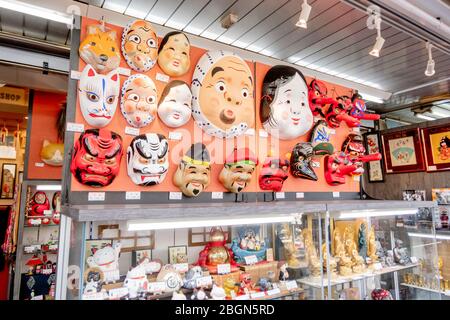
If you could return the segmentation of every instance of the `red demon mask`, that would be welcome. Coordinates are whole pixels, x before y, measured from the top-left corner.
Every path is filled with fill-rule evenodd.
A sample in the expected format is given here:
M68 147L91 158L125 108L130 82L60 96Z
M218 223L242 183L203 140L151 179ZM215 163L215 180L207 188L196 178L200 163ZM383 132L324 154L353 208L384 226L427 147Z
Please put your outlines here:
M319 80L315 79L310 82L308 95L310 107L312 112L314 116L319 116L326 117L323 111L323 107L328 104L333 105L337 105L337 101L327 96L328 93L326 84Z
M352 107L352 102L348 96L337 97L337 103L332 105L328 108L326 116L325 116L328 126L332 128L337 128L340 126L340 122L343 121L350 127L356 127L360 125L359 119L352 117L348 113Z
M276 192L279 192L282 188L284 182L288 177L289 161L276 158L267 158L263 164L259 178L259 185L262 190L268 190Z
M31 200L30 206L30 211L28 215L31 216L44 216L44 211L50 209L50 203L48 198L45 192L41 191L37 191L33 196Z
M349 174L355 170L356 166L351 163L344 152L337 152L325 157L325 178L328 184L333 186L334 185L345 184L345 175Z
M98 187L110 185L118 173L123 152L122 139L118 134L105 129L90 129L83 132L75 143L71 166L71 172L80 183L91 186Z

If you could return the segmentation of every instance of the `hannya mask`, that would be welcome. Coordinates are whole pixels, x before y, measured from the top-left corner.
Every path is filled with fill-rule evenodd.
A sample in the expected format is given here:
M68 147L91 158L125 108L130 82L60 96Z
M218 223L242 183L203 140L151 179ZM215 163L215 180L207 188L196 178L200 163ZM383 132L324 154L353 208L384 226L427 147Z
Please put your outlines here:
M150 22L138 19L130 22L124 29L122 35L122 41L121 45L122 49L122 53L126 60L128 65L134 70L140 72L145 72L150 70L155 64L157 59L158 41L156 34Z
M264 129L274 136L284 140L288 140L297 138L307 133L311 128L313 124L313 116L309 106L308 95L308 88L304 76L297 69L287 66L273 66L267 73L264 78L261 105L261 111L260 116Z
M258 162L257 158L251 150L247 148L243 149L235 149L232 154L227 157L225 161L224 167L220 173L219 180L226 189L230 192L235 193L239 193L244 190L251 180L254 171Z
M167 75L176 77L181 76L185 74L189 71L190 65L190 44L189 40L185 34L179 31L175 31L169 33L165 35L159 47L158 54L158 63L160 67Z
M116 32L112 30L106 32L101 25L89 25L87 28L87 35L81 43L79 49L79 55L87 64L92 66L96 71L97 73L106 74L118 68L120 63L121 58L119 50L117 46L116 39L117 39Z
M204 144L200 143L197 143L192 145L186 154L182 159L178 167L173 179L174 184L179 188L185 196L192 197L196 197L208 187L210 182L211 169L209 152Z
M292 151L290 161L290 168L291 172L294 177L317 181L317 177L312 166L313 147L312 147L311 143L305 142L297 143Z
M191 116L191 112L192 94L189 86L185 82L178 80L173 80L165 88L162 94L158 107L158 114L163 123L169 127L175 128L180 127L187 123Z
M254 85L251 71L245 61L233 53L221 51L212 51L204 54L199 61L195 69L191 86L193 97L193 116L198 126L204 130L207 134L221 138L228 138L238 136L244 133L249 127L253 127L255 115L253 96L253 91Z
M146 126L154 120L156 116L157 106L157 90L155 84L148 76L141 74L136 74L129 77L125 82L122 88L121 99L121 103L120 105L122 114L130 125L134 127L139 128Z
M135 184L148 186L161 183L165 178L169 167L168 150L168 141L164 135L153 133L147 133L136 137L132 140L127 151L127 167L128 175Z
M97 128L101 128L107 126L112 119L116 110L118 101L118 97L120 89L120 81L118 71L114 70L106 75L99 75L90 65L86 65L81 75L79 83L79 99L81 112L86 122L91 126Z
M120 164L123 152L122 143L122 138L117 134L105 129L88 129L80 135L79 139L75 143L71 165L71 171L79 183L95 187L102 187L111 184L119 172Z
M272 191L277 192L281 191L284 181L288 178L289 161L276 158L268 157L265 161L262 167L259 177L259 185L262 190L268 190Z
M315 155L321 155L332 154L334 151L334 147L331 143L331 138L332 132L325 120L319 120L315 125L311 133L310 141L312 145L313 149Z

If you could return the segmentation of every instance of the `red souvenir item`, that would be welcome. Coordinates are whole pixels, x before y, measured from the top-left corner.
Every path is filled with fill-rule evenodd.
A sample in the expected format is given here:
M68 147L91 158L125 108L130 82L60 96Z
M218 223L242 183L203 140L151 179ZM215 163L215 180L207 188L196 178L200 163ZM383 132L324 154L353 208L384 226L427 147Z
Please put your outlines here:
M38 217L44 216L44 211L50 209L50 205L49 201L45 192L39 191L37 191L33 196L30 203L30 210L28 214L28 216L33 217L40 216Z
M251 281L252 281L251 275L248 273L243 273L239 275L240 285L238 293L240 295L242 295L249 294L255 291L254 288L254 286Z
M334 185L345 184L345 176L356 170L357 166L351 163L347 156L344 152L336 152L333 154L325 157L324 161L325 167L325 178L328 184L333 186Z
M325 83L319 80L314 79L311 82L308 89L309 102L311 110L314 116L319 116L325 117L323 109L327 104L331 104L330 109L333 104L337 108L338 103L335 99L327 97L327 88Z
M329 127L334 128L338 128L343 120L349 127L356 127L360 125L359 119L353 117L348 114L352 107L352 103L349 97L345 96L341 96L343 97L338 97L338 104L332 104L328 109L325 118Z
M370 114L366 113L366 106L365 102L360 95L356 92L352 97L351 102L351 107L349 111L349 115L357 119L362 120L378 120L380 119L380 115L376 114Z
M390 292L387 290L379 288L380 289L375 289L371 292L371 296L372 300L393 300L393 298Z
M381 160L381 153L376 153L368 155L365 155L366 150L363 144L363 139L361 135L354 133L350 133L342 145L342 150L346 155L349 161L357 167L355 170L350 173L350 175L362 175L364 172L364 168L363 163L372 161L376 161Z
M111 184L119 172L120 164L123 152L122 139L120 135L105 129L88 129L80 135L79 139L75 143L71 165L71 171L79 183L95 187L102 187Z
M263 164L259 178L259 185L262 190L267 190L277 192L281 191L284 182L288 177L289 161L276 158L270 157L265 160Z

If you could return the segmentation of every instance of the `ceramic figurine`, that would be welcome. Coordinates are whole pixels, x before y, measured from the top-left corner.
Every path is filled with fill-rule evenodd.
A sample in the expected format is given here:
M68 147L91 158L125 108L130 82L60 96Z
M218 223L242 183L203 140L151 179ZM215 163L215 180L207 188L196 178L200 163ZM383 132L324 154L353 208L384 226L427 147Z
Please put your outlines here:
M279 279L281 281L285 281L289 279L289 274L287 269L288 267L288 263L283 263L280 268L280 272Z
M328 272L331 276L331 278L336 278L337 276L337 264L336 260L332 255L328 255L326 243L323 243L322 246L323 267L324 272Z
M259 185L262 190L277 192L281 191L284 182L288 177L289 161L277 158L269 157L263 163L259 177Z
M183 292L181 291L173 291L172 297L171 300L187 300L187 298Z
M308 87L305 79L302 73L298 70L292 67L283 65L278 65L272 67L266 74L264 78L263 84L260 113L261 122L265 130L273 136L283 140L290 140L295 139L307 133L313 125L313 115L310 108L308 98Z
M245 263L245 257L255 255L258 261L263 261L266 257L266 252L267 248L264 241L261 241L259 235L260 227L256 225L252 226L248 225L250 226L241 227L237 229L238 238L233 239L231 246L231 250L233 251L235 259L237 263Z
M202 129L206 134L222 138L231 138L241 135L254 126L255 117L254 100L253 94L254 88L254 82L252 73L246 62L234 53L222 51L208 51L200 58L194 71L191 88L193 96L192 105L193 111L192 115L198 127Z
M238 293L240 295L251 294L249 293L255 292L255 287L253 283L252 284L252 279L251 274L243 272L245 273L241 273L239 277L240 283L240 285Z
M199 266L194 266L186 272L185 277L183 281L183 287L187 289L192 289L196 288L196 279L200 278L203 276L203 272L201 267Z
M319 156L329 155L333 154L334 150L334 146L331 142L332 129L329 128L325 120L319 120L312 129L311 133L310 142L313 148L314 155Z
M260 278L257 285L259 286L260 290L260 291L264 292L270 290L274 289L273 288L272 282L269 279L265 278Z
M227 299L231 299L235 297L236 296L238 292L238 288L233 278L225 278L223 286L226 296Z
M375 121L380 119L380 115L376 114L371 114L366 112L367 110L365 102L362 98L360 94L356 91L351 98L352 106L348 111L349 115L357 119L362 120L368 120Z
M213 300L225 300L226 298L226 293L224 289L224 288L215 284L214 283L212 289L210 293L212 301Z
M190 120L192 111L192 95L190 87L184 81L174 80L167 84L162 93L158 106L158 115L162 122L168 127L175 128L183 126Z
M147 275L150 274L158 273L161 269L163 264L162 265L162 261L158 259L154 260L150 260L150 258L149 257L145 257L139 261L138 264L144 267L145 272Z
M144 265L138 265L127 272L126 278L124 281L124 287L128 288L129 292L129 297L132 299L136 298L139 294L147 292L149 282L146 275L146 271Z
M40 157L43 162L48 165L59 167L57 166L62 166L64 157L64 143L60 143L50 142L51 141L44 139L42 148L40 152Z
M386 264L389 268L390 267L395 265L394 255L393 250L387 250Z
M318 178L312 166L312 162L313 150L312 144L308 142L300 142L302 143L297 143L291 153L290 164L290 170L292 175L297 178L301 178L309 180L317 181Z
M190 65L190 43L188 38L186 34L180 31L174 31L165 35L159 47L158 52L158 64L160 67L167 75L177 77L181 76L185 74L189 71Z
M44 212L48 210L50 210L50 203L48 198L45 192L41 191L36 191L32 197L29 204L29 211L27 215L30 217L44 217Z
M410 258L408 254L407 248L403 247L403 241L399 239L395 239L395 246L393 250L394 259L395 263L397 263L402 265L406 265L410 263L411 262Z
M165 284L165 288L164 292L172 292L180 290L181 287L183 283L181 276L173 266L169 264L168 264L164 266L158 274L156 280L158 282L164 282Z
M191 300L208 300L208 298L203 288L198 288L200 289L195 288L197 289L194 289L193 294L191 297Z
M354 273L361 273L365 271L366 269L365 263L363 257L361 257L356 249L353 249L351 254L352 262L353 264L352 269Z
M107 246L103 248L99 249L94 252L93 256L88 257L86 262L90 268L99 268L103 272L104 278L104 283L114 283L120 279L119 268L119 258L121 247L121 243L117 243L113 246Z
M325 117L324 108L327 105L336 105L339 103L335 99L328 97L328 91L327 87L325 83L317 79L313 79L310 83L308 90L308 94L309 104L312 112L314 116L320 116Z
M235 193L239 193L243 191L251 181L254 172L258 163L258 160L253 152L248 148L239 149L235 148L232 154L231 154L226 158L224 166L219 176L219 180L226 189L230 192Z

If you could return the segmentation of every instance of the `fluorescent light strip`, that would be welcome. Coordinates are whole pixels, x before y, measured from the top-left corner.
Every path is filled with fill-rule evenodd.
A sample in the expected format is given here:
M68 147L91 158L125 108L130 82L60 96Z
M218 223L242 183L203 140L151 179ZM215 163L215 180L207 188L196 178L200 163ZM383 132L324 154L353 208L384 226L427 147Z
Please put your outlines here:
M62 23L72 26L73 20L72 16L59 12L41 7L28 4L23 2L12 0L0 0L0 8L2 8L22 13L54 21Z
M450 117L450 111L447 110L439 107L435 107L435 105L432 109L431 114L440 117L444 118L449 117Z
M344 219L366 218L371 217L392 216L405 215L413 215L417 213L417 209L405 209L401 210L362 210L364 211L358 210L340 212L338 218L343 219Z
M37 191L61 191L61 185L37 185L36 188Z
M420 118L428 121L432 121L436 120L436 119L429 116L424 115L419 113L417 113L414 115L418 118Z
M360 93L364 100L365 100L380 104L384 103L384 100L374 96L361 92Z
M408 236L411 237L426 238L433 239L450 240L450 235L446 236L448 235L435 234L437 235L426 234L418 233L408 233Z

